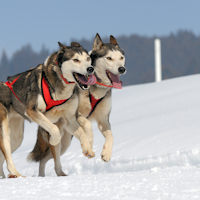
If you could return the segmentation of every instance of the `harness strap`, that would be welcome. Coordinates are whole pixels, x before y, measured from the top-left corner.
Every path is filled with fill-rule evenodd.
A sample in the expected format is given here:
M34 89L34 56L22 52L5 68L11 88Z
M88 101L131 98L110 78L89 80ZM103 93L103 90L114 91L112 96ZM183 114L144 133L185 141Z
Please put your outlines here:
M54 107L62 104L69 100L70 99L59 100L57 101L53 100L53 99L49 90L49 87L46 81L44 76L43 75L42 82L42 92L44 100L46 104L46 111L47 111Z
M44 75L42 78L42 92L44 100L46 104L46 111L47 111L54 107L55 106L61 105L62 104L69 100L71 98L62 100L54 101L53 98L51 96L49 89L49 87L46 81ZM19 77L18 77L12 81L12 83L8 82L10 81L5 82L5 83L9 88L16 98L21 102L22 102L18 97L14 91L12 86L13 86L16 81L17 81ZM71 83L67 83L70 84L74 82L69 82ZM67 81L66 78L65 80Z
M96 84L108 87L112 88L114 86L108 85L106 85L102 83L98 82L96 82Z
M62 73L61 76L61 77L66 84L72 84L76 82L68 82L66 78L65 79ZM58 61L55 61L55 64L58 65Z
M106 85L102 83L98 82L96 82L96 84L101 85L103 86L112 88L114 86L110 85ZM121 85L123 85L122 81L120 81L121 83Z
M66 84L72 84L76 82L68 82L67 79L66 80L62 74L61 73L61 77Z
M11 91L17 99L21 102L22 102L15 93L12 86L13 86L13 84L17 81L19 77L18 77L11 82L13 83L11 83L8 81L4 83L9 87Z
M89 94L90 101L91 105L91 110L89 114L86 118L89 118L91 114L92 114L96 107L101 101L101 99L102 101L105 96L99 99L95 99L93 95L91 94Z

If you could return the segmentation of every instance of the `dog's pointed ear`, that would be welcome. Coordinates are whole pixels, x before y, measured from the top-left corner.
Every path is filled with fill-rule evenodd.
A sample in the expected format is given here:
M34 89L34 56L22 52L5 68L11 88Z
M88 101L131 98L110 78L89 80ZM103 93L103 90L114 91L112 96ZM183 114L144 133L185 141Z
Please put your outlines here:
M60 50L63 51L65 51L63 50L67 48L67 47L59 42L58 43L60 47Z
M81 47L79 43L75 42L71 42L71 46L74 47Z
M110 35L110 43L114 45L118 45L117 41L114 36Z
M60 47L60 49L57 53L57 62L58 66L61 66L62 62L62 58L64 54L65 50L67 47L59 42L58 43Z
M95 38L94 41L92 51L96 51L100 49L103 44L103 43L98 33L97 33Z

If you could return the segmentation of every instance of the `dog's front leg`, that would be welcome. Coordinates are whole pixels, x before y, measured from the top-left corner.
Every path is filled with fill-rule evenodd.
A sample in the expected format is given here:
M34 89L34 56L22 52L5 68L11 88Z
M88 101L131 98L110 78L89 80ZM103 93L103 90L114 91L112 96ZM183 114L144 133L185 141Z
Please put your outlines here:
M111 131L111 127L109 121L105 118L103 116L101 120L97 120L98 126L99 129L105 138L105 141L101 155L101 159L106 162L108 162L111 158L113 143L113 136Z
M79 113L77 120L78 122L84 130L88 138L91 148L93 148L93 134L92 125L90 121L84 117Z
M49 143L54 146L55 146L60 142L61 138L60 132L57 126L50 122L51 121L47 118L40 112L30 109L28 109L26 114L27 114L28 117L39 125L44 129L51 135Z
M71 134L73 135L80 141L82 150L84 155L88 157L89 158L91 158L95 156L95 154L92 149L89 142L86 134L83 129L79 124L76 119L76 117L68 117L66 120L68 121L68 125L66 127L67 131Z

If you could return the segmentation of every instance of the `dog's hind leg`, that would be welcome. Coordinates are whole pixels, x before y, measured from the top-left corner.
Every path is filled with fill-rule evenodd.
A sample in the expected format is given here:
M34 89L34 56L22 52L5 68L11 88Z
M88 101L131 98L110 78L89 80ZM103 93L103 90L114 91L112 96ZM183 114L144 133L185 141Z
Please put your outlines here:
M2 151L0 149L0 178L5 178L5 175L3 171L3 165L5 158Z
M60 159L60 157L63 153L64 154L70 145L72 139L72 135L69 133L67 131L63 126L64 125L63 120L60 120L60 121L56 123L60 131L62 138L61 143L60 143L56 146L54 146L50 145L52 154L54 159L55 167L55 171L58 177L59 176L68 176L63 172Z
M24 118L18 114L16 113L15 115L10 118L9 123L10 130L11 146L11 151L12 153L17 149L19 148L21 144L23 139L24 127Z
M56 123L55 123L58 127L60 131L62 139L60 143L58 145L54 146L50 145L50 149L47 150L44 157L40 160L39 169L39 176L45 177L45 166L49 159L54 158L55 168L56 174L59 176L66 176L66 175L62 170L62 168L60 160L60 155L64 154L66 150L67 150L70 145L72 139L72 135L68 133L66 129L63 128L64 122L63 124L63 120L60 120ZM48 134L44 129L39 129L39 131L43 131L42 135L44 136L45 131ZM50 150L51 148L51 152Z
M0 105L0 127L1 125L0 132L0 137L1 135L0 142L0 146L6 160L8 171L9 171L11 175L13 175L17 177L19 177L21 176L16 169L12 159L11 152L11 145L10 134L8 114L7 110L1 103Z
M60 160L60 155L64 154L67 149L70 145L72 139L72 135L70 134L65 130L64 129L64 134L62 138L62 142L55 146L50 145L51 151L50 150L50 149L47 151L45 157L40 160L39 167L39 176L44 177L45 177L45 166L48 161L52 158L54 158L55 166L55 171L58 177L59 176L66 176L66 175L62 170L62 168Z
M45 157L42 158L39 162L39 176L44 177L45 177L45 166L48 161L49 160L54 157L52 155L50 148L49 150L48 148L48 152L47 150Z
M60 160L60 155L64 154L70 145L71 141L73 136L66 131L68 130L63 129L63 133L64 133L60 144L60 148L59 146L51 146L52 153L54 158L55 165L55 169L57 176L66 176L66 175L62 170L62 168Z
M59 145L54 146L50 145L51 149L51 151L53 155L55 166L55 171L58 177L59 176L67 176L62 170L62 168L60 160L61 147L61 143L57 144Z
M60 161L61 145L61 143L57 144L59 145L54 146L50 145L50 149L48 149L48 151L46 153L45 157L44 157L40 160L39 167L39 176L44 177L45 177L45 168L46 164L50 159L54 158L55 167L55 171L58 177L59 176L66 176L66 175L62 170L61 164Z

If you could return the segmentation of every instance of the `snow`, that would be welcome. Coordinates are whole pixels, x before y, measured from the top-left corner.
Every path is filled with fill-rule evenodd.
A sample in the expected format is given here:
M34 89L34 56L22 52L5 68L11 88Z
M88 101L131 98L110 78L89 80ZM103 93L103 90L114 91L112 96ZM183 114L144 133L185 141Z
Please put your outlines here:
M199 93L200 89L200 75L193 75L191 76L177 78L156 83L145 84L125 87L121 90L113 90L111 119L110 120L114 137L114 144L112 158L109 163L104 163L100 158L100 154L103 146L104 140L95 123L93 124L94 136L94 149L96 156L92 159L88 159L82 155L80 145L77 139L74 138L70 147L66 153L61 157L61 162L65 173L70 175L66 177L57 177L54 171L54 164L52 159L46 164L46 178L37 177L38 173L38 163L28 163L25 158L35 145L37 125L26 123L24 140L21 146L13 155L14 162L18 170L21 174L26 176L26 178L11 179L0 179L0 199L84 199L148 199L191 199L200 199L200 97ZM6 174L8 174L5 163L4 166Z

